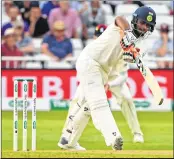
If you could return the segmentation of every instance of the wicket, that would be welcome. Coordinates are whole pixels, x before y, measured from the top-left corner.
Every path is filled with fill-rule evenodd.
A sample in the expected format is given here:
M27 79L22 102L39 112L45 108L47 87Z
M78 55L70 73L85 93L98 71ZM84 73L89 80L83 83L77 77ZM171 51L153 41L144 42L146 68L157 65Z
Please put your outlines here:
M22 82L22 94L23 112L23 136L22 141L23 139L22 145L22 149L23 151L27 151L27 107L28 89L28 82L32 82L32 147L32 151L35 151L36 149L36 99L37 85L36 80L32 79L15 79L14 82L14 99L13 122L14 126L13 135L13 149L14 151L18 151L18 107L17 109L18 103L18 82Z

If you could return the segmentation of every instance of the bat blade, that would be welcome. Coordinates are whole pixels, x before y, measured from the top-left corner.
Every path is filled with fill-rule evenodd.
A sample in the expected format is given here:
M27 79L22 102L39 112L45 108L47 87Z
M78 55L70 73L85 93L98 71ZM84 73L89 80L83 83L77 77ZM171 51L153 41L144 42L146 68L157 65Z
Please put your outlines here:
M145 80L153 95L158 105L161 105L163 102L164 101L162 91L157 81L149 68L143 64L141 60L138 58L137 60L136 58L136 63L141 73Z

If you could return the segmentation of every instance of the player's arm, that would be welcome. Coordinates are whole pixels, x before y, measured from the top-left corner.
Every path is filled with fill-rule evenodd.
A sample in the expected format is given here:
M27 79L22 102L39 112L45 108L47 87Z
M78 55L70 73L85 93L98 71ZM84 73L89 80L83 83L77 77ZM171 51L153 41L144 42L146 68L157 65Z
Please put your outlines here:
M121 39L120 43L123 49L124 50L128 50L131 46L135 45L134 44L137 40L136 36L134 35L128 22L125 17L121 16L117 16L115 20L115 26L120 28L121 30L120 35L121 33L120 37L121 35Z
M120 28L123 32L121 32L122 36L121 34L121 39L120 43L124 51L123 56L123 58L126 62L133 63L135 62L134 58L132 54L134 52L139 53L140 51L140 49L138 48L132 49L131 50L132 46L134 48L134 41L136 41L136 38L132 32L131 28L128 22L124 16L117 16L115 20L115 25Z
M42 53L58 61L61 60L56 56L50 51L49 52L48 45L47 43L43 43L41 46L41 49Z
M113 80L108 82L108 83L110 87L114 86L118 86L124 84L122 83L126 82L127 78L128 74L127 76L127 71L125 72L121 72L119 76Z
M130 30L130 26L128 22L125 17L121 16L117 16L115 20L115 24L116 26L121 28L123 31Z

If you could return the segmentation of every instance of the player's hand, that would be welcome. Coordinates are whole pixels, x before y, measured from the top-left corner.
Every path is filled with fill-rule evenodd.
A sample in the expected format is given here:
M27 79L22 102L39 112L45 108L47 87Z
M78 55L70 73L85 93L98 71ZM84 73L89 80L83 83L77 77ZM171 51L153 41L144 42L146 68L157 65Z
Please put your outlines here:
M124 61L131 63L135 63L136 58L141 55L139 54L140 50L139 48L130 48L132 49L128 49L130 50L128 51L123 52L123 57Z
M121 40L120 42L121 46L125 52L126 51L130 48L130 47L134 45L137 40L137 39L134 35L131 30L126 30L128 31L124 31L124 35Z

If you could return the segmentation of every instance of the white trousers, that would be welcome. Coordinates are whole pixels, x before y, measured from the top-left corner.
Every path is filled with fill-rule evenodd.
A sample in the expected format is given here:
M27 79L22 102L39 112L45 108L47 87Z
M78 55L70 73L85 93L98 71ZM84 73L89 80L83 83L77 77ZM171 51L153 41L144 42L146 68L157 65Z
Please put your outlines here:
M121 136L120 132L117 126L111 111L109 105L105 91L104 86L107 82L107 77L106 75L98 63L91 59L79 59L76 64L77 74L77 76L80 82L82 94L83 94L86 101L89 106L93 123L96 128L101 132L105 139L106 145L109 146L113 143L117 135Z

